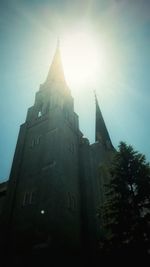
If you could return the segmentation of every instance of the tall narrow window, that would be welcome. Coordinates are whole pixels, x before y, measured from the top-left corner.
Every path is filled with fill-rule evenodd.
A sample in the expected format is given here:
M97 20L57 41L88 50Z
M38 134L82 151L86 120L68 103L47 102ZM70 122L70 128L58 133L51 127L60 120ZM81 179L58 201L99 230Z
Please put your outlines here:
M36 145L40 144L41 136L37 136L36 141L35 139L36 142L35 143Z
M35 204L36 194L36 193L37 192L33 191L30 193L30 197L29 204Z
M42 116L42 112L40 110L38 113L38 118Z
M22 205L24 206L28 204L29 202L30 197L30 193L29 192L25 192L24 194L23 201Z
M75 195L70 193L71 192L68 192L67 197L68 197L67 206L70 211L75 211L76 207L77 207L77 203Z
M74 143L69 143L68 145L69 151L73 154L75 151L75 147Z
M72 195L72 210L75 210L77 205L76 203L76 199L74 195Z

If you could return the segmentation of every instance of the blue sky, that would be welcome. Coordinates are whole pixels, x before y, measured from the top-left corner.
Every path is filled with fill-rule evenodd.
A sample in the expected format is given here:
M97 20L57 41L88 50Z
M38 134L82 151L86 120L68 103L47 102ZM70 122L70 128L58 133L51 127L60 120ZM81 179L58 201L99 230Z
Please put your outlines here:
M150 0L96 0L68 1L62 0L58 1L18 0L0 0L0 97L1 103L0 107L1 119L0 146L0 180L8 179L20 125L25 121L26 113L28 108L33 105L36 91L38 91L40 83L44 82L55 50L57 37L58 35L63 40L64 36L80 28L90 32L95 39L97 43L98 48L101 49L101 44L106 47L107 55L107 61L109 61L111 66L105 75L105 79L103 79L100 71L94 83L88 83L78 84L78 90L75 89L76 85L70 82L70 86L75 102L75 111L79 114L80 120L80 127L82 131L89 139L91 143L94 141L94 97L91 89L95 89L97 93L100 106L114 146L116 147L121 140L133 145L134 148L145 154L150 162L150 147L149 143L150 129L149 117L150 113L150 106L149 102L150 96Z

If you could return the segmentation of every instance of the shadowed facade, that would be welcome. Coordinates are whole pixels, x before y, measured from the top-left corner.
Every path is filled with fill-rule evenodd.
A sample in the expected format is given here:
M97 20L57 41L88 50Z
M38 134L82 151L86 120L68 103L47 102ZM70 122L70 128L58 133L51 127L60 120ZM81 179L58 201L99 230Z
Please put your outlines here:
M9 233L10 241L16 251L25 250L37 251L42 248L47 249L56 250L54 249L78 250L87 244L94 248L99 237L99 232L100 226L96 215L97 209L102 202L104 197L104 184L108 180L107 167L110 164L112 155L114 150L98 104L96 96L96 116L95 143L90 145L88 139L83 137L83 135L79 129L78 116L74 111L74 102L66 82L61 61L59 45L58 44L56 50L46 81L40 87L39 91L36 93L34 105L28 109L27 115L25 123L21 125L9 181L7 197L5 208L5 223Z

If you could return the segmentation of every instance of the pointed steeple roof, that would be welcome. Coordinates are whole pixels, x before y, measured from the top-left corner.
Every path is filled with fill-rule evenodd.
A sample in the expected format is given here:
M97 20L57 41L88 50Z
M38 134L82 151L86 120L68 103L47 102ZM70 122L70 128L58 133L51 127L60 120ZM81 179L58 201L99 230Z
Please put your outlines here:
M112 146L111 140L107 129L105 123L99 106L97 97L95 92L94 91L96 106L96 117L95 134L95 141L97 141L101 143L107 147L107 148L111 148Z
M57 43L57 45L55 53L47 76L46 83L48 83L52 81L63 82L66 84L63 68L61 57L60 48L60 43L58 38Z

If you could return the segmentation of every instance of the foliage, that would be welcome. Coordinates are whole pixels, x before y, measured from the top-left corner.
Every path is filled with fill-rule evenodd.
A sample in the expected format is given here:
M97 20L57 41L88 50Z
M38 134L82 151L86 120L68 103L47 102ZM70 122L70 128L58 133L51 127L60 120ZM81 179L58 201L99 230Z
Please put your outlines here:
M118 251L131 251L132 255L136 252L140 251L140 253L147 253L149 247L150 233L150 166L146 161L145 156L141 154L136 151L129 145L129 146L122 142L121 142L119 146L119 150L115 154L111 169L110 170L110 182L106 186L105 201L103 205L100 210L100 216L103 222L103 230L106 234L103 243L103 250L106 252L114 252L118 253Z

